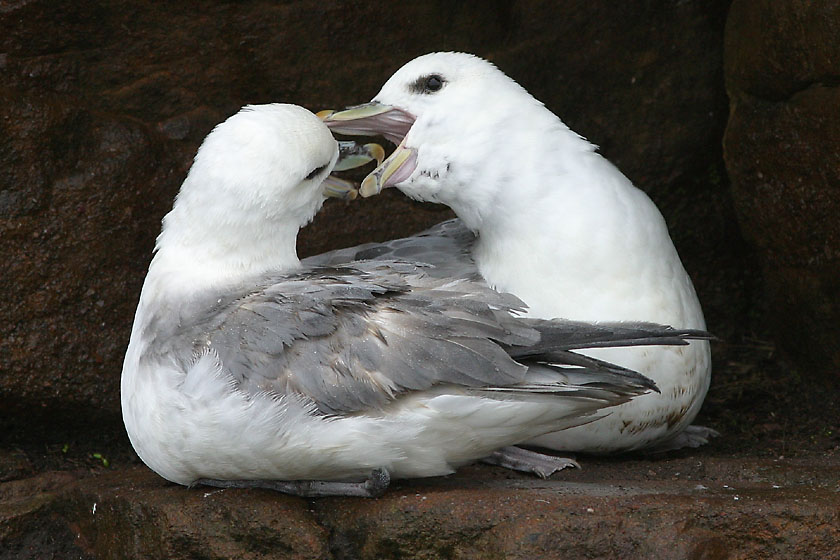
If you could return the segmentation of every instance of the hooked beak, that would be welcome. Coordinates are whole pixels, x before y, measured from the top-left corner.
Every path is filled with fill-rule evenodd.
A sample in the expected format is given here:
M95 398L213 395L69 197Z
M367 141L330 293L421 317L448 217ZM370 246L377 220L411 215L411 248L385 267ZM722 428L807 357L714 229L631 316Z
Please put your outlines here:
M415 149L405 147L404 142L405 137L415 121L415 116L399 108L373 101L365 104L349 107L341 111L327 110L322 111L316 114L332 131L349 135L381 135L398 145L395 151L371 173L363 181L359 192L364 197L369 197L380 193L382 189L398 184L408 178L416 167L417 153Z
M349 107L341 111L327 110L322 111L316 114L330 129L341 134L366 136L373 135L380 135L397 144L404 138L415 121L415 117L401 109L374 101L365 104Z
M405 147L405 140L403 139L392 154L363 180L359 192L365 198L379 194L383 189L400 183L408 178L416 168L417 160L417 153L415 149Z
M357 198L358 192L354 183L337 177L330 174L323 182L324 192L324 196L328 198L337 198L349 201Z
M377 165L381 165L385 157L385 151L379 144L371 143L360 145L356 142L350 141L339 141L339 158L332 171L343 171L360 167L371 161L376 160Z
M379 144L371 143L363 145L350 141L340 141L339 146L339 157L332 171L342 171L356 168L375 160L378 165L382 165L385 152ZM331 175L323 181L324 189L324 195L329 198L338 198L351 201L357 197L358 191L355 184L350 181Z

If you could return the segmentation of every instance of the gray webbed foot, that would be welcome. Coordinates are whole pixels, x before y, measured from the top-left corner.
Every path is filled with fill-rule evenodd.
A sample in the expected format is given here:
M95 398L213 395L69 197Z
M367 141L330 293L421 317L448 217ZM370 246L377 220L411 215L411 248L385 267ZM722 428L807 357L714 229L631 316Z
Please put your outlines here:
M648 453L658 453L685 448L696 448L706 444L711 438L720 436L719 432L711 428L695 425L690 425L686 429L667 441L662 442L650 448L643 450Z
M573 459L543 454L518 447L510 446L498 450L481 461L485 463L504 467L513 470L535 474L541 478L546 479L556 472L569 467L581 468L579 464Z
M321 481L315 480L286 481L278 480L232 480L198 479L192 485L203 485L224 488L259 488L268 489L292 495L303 497L349 496L373 498L381 496L390 485L390 476L387 470L383 468L373 470L364 481L358 482Z

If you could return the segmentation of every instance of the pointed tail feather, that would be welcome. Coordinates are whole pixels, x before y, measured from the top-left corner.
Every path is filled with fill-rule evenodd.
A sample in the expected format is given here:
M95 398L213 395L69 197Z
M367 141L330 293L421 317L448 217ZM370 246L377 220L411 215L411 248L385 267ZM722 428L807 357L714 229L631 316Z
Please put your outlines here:
M525 358L560 351L601 348L652 345L687 345L690 340L711 340L715 337L704 330L688 329L676 329L670 326L641 322L592 323L576 321L558 320L526 319L528 325L540 332L541 338L539 343L523 348L509 348L508 350L513 358Z
M494 389L499 391L537 394L578 392L579 396L587 396L590 392L603 394L610 393L623 400L651 391L660 392L655 382L638 372L609 362L575 352L573 350L651 345L686 345L691 340L709 340L715 338L706 331L691 329L675 329L669 326L642 322L596 323L562 320L525 319L529 326L537 330L542 337L537 344L522 347L510 346L506 348L512 358L530 367L527 381L516 386Z

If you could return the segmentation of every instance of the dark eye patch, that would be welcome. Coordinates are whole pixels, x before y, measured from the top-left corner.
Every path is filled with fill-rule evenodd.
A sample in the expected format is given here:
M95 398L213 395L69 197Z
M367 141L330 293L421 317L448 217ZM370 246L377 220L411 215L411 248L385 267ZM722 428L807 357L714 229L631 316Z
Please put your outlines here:
M318 176L319 175L326 169L327 165L327 164L321 166L316 168L312 171L306 176L306 180L311 180Z
M437 92L443 87L446 82L443 77L437 74L423 75L410 84L409 88L413 93L424 94L429 94Z

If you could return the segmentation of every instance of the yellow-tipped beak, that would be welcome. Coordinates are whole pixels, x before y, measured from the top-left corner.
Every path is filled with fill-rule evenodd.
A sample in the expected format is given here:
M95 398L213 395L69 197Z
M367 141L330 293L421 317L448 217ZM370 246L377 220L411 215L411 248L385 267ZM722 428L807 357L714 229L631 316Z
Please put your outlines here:
M385 156L385 151L379 144L371 143L360 145L355 142L347 141L339 141L339 159L332 171L343 171L356 168L375 160L379 166L383 161Z
M345 200L353 200L357 198L358 194L355 184L349 181L330 175L323 181L324 189L324 195L329 198L337 198Z
M403 141L397 147L393 153L363 180L359 191L362 197L366 198L380 193L383 189L397 184L408 178L416 167L416 151L410 148L406 148Z
M348 107L340 111L332 110L322 110L315 115L326 123L332 123L353 121L378 115L391 111L393 107L375 102Z
M415 120L414 116L399 108L375 102L371 102L366 104L354 106L340 111L330 110L322 111L316 114L330 129L341 134L362 136L371 135L380 135L397 144L405 137Z

